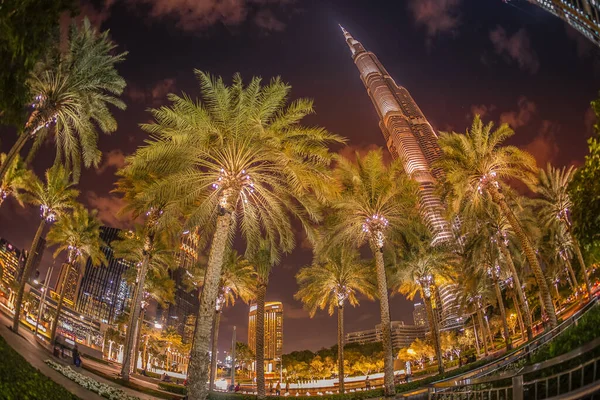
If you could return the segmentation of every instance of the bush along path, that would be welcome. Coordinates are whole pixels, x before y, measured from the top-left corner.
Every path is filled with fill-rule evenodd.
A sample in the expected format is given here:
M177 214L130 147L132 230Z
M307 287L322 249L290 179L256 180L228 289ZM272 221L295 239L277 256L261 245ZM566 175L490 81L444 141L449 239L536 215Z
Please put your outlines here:
M68 366L64 366L51 360L45 360L46 364L63 375L81 386L110 400L141 400L137 397L128 395L122 390L97 381L87 376L75 371Z
M4 338L0 336L0 358L2 361L0 364L0 398L10 400L80 400L78 397L72 394L63 387L53 381L44 375L30 364L19 354L8 345Z

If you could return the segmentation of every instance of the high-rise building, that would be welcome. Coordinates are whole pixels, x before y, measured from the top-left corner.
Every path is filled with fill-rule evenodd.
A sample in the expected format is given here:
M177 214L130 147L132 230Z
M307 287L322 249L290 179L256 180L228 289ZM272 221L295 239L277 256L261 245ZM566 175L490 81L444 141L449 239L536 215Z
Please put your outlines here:
M595 44L600 46L600 2L597 0L528 0L529 2L537 5L555 15L563 20Z
M393 321L390 323L391 327L392 348L396 350L407 347L418 338L423 339L425 338L427 331L427 326L411 325L405 325L403 321ZM362 344L378 342L382 340L382 335L381 324L379 324L373 329L347 333L345 339L345 344L357 343Z
M417 326L428 326L427 312L423 303L415 303L414 306L413 315L414 325Z
M272 366L281 359L283 342L283 304L280 302L265 302L264 329L264 353L265 363ZM256 331L256 304L251 304L249 314L248 341L248 345L254 353L256 349L256 343L255 339Z
M70 306L74 305L77 290L78 274L70 264L64 263L61 268L57 282L55 292L60 293L64 285L64 301Z
M7 287L18 278L26 260L25 252L18 249L4 239L0 238L0 266L2 273L1 279L3 284Z
M173 303L169 305L166 315L166 324L176 329L182 337L185 344L191 341L195 324L195 318L199 309L199 289L194 287L190 287L189 279L187 279L188 270L196 264L198 260L199 250L199 239L198 229L184 232L181 238L180 249L178 256L179 267L170 274L175 283L175 291Z
M443 218L443 204L435 191L436 179L442 178L442 171L432 167L441 155L437 134L406 88L398 86L374 54L368 51L342 27L341 27L362 81L378 114L380 121L379 125L393 159L401 158L407 175L419 184L420 208L424 220L434 237L434 244L454 240L450 223ZM457 317L449 312L441 322L442 326L448 322L454 322ZM442 307L446 307L450 310L455 310L455 305L442 303ZM456 303L456 298L445 297L444 301Z
M107 324L112 324L117 316L124 312L133 294L132 287L125 280L123 274L128 268L133 267L133 264L122 259L115 257L111 244L114 240L118 240L120 229L102 226L100 236L106 245L101 248L108 262L96 267L92 265L90 259L86 262L84 274L78 291L76 309L83 314Z

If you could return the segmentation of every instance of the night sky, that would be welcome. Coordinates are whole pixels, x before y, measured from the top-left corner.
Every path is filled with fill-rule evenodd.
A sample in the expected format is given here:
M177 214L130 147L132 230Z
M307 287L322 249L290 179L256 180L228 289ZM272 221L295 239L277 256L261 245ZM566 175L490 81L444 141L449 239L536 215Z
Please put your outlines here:
M129 228L129 222L118 220L115 214L123 202L110 193L115 179L114 172L146 137L137 124L150 120L146 109L166 104L166 94L185 92L195 97L199 92L192 71L196 68L229 79L237 71L247 79L257 74L266 80L278 75L291 84L293 97L314 97L316 114L305 121L349 138L349 147L340 151L363 150L385 145L375 112L337 24L341 24L368 49L375 53L397 83L408 89L435 129L464 131L475 111L488 119L510 123L517 133L510 142L530 151L542 166L549 161L559 165L580 164L587 150L586 139L591 135L594 118L589 105L600 88L600 51L582 36L551 15L523 1L481 0L154 0L107 0L81 5L94 24L110 31L120 49L130 51L126 61L118 67L129 84L123 97L129 109L115 112L120 127L113 135L99 138L104 157L101 169L84 171L80 186L82 202L99 210L104 224ZM294 274L311 259L311 251L298 241L298 248L274 269L266 300L284 302L284 352L308 348L314 350L336 343L336 320L322 311L311 320L293 296L297 288ZM36 209L19 207L8 200L0 211L0 235L20 248L29 247L40 217ZM246 341L248 306L240 303L225 311L221 321L220 350L229 349L233 324L237 326L239 339ZM357 308L346 311L346 331L374 328L380 317L377 303L365 301ZM396 295L390 300L392 319L412 323L412 303ZM54 151L49 143L33 164L39 174L53 163ZM14 131L3 129L0 149L6 153L15 138ZM52 261L50 249L46 251L42 273Z

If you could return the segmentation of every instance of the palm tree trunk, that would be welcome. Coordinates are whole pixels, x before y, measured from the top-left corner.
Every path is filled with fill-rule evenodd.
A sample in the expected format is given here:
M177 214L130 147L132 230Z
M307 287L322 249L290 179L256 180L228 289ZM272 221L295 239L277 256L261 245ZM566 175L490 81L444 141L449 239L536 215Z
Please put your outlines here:
M485 328L483 324L483 320L482 313L480 308L477 308L477 313L478 321L480 328L482 340L484 347L484 355L487 356L489 355L488 346L486 337Z
M488 320L487 316L484 316L484 319L487 331L488 337L490 342L490 346L491 350L494 350L495 348L493 336L491 331L489 323L489 318Z
M212 340L211 363L210 377L209 384L209 391L213 391L215 387L214 386L217 373L217 362L218 340L219 327L220 321L220 317L221 313L219 311L215 311L215 315L214 319Z
M444 369L443 362L439 332L437 324L437 319L435 315L430 297L423 295L423 290L422 288L421 293L424 300L428 318L430 330L432 334L433 343L436 354L438 365L438 370L439 374L444 374Z
M345 390L344 383L345 378L344 369L344 329L343 310L344 310L343 305L338 307L338 363L339 389L339 393L343 394Z
M79 267L77 271L78 274L77 281L73 303L76 307L79 297L79 293L82 280L85 274L85 263L79 263Z
M538 283L547 312L551 328L557 327L557 318L548 286L534 249L527 235L523 229L520 223L499 190L491 184L488 188L494 202L498 205L512 227L515 234L521 245L522 249Z
M558 288L558 284L556 281L554 284L556 296L556 304L555 308L558 309L560 305L560 293Z
M35 253L43 236L43 233L46 226L46 221L42 219L34 237L29 254L26 261L17 292L17 295L14 303L15 307L13 321L12 331L16 333L18 332L20 321L20 313L24 294L25 286L31 274L33 266L33 260L36 258Z
M473 322L473 329L475 338L475 342L476 348L477 356L479 356L481 351L480 352L479 337L478 332L476 328L476 324L474 320Z
M511 296L514 305L518 320L519 326L521 333L522 340L525 340L526 335L526 331L525 326L523 319L523 315L522 315L514 288L513 288Z
M384 356L384 392L385 396L391 396L395 395L394 377L391 332L391 324L389 311L388 288L382 249L378 248L374 243L371 246L376 262L376 270L379 296L382 333L382 340Z
M222 268L224 254L227 247L229 232L232 221L232 212L225 211L217 219L216 227L211 246L204 283L200 298L200 305L195 329L190 361L188 371L188 400L205 400L208 394L206 383L209 377L210 362L209 357L209 346Z
M266 396L264 372L264 315L266 291L267 286L263 283L259 283L257 290L257 308L256 312L255 345L255 354L257 394L257 399L264 399Z
M520 303L515 302L515 308L521 308L522 312L521 318L521 323L524 323L526 328L527 340L530 341L533 339L532 322L532 316L521 285L520 279L516 270L512 256L508 248L505 246L500 245L501 252L509 267L512 279L513 279L513 286L517 293Z
M503 325L503 329L505 338L505 343L507 351L509 351L512 349L512 345L506 315L504 304L501 291L499 284L498 279L494 279L494 285L497 299L501 315Z
M25 131L18 136L17 140L8 153L6 157L4 162L0 166L0 182L2 182L9 168L12 164L30 137L30 135Z
M70 269L73 268L72 264L67 264L64 266L68 269L65 274L63 274L64 277L63 282L59 282L60 286L59 300L57 304L56 315L52 323L50 342L53 346L56 341L56 332L64 301L66 282L70 273Z
M133 373L137 373L137 366L139 350L139 347L141 339L141 332L143 327L143 323L145 316L146 308L141 308L140 316L136 325L135 336L136 340L135 341L133 352ZM142 362L143 365L143 359Z
M580 248L579 243L574 235L572 234L570 224L566 223L567 230L571 238L573 245L574 250L583 273L584 279L586 285L586 289L588 294L588 301L591 301L592 297L591 284L589 277L587 273L587 270L583 255Z
M575 295L578 296L580 295L579 290L579 284L576 277L575 273L572 267L572 265L570 261L566 256L565 259L565 263L571 279L574 287ZM583 302L583 296L581 296L580 301Z
M144 343L144 347L142 353L142 369L146 369L148 362L148 357L147 348L149 337L149 335L147 335L145 340Z
M143 256L142 263L138 275L137 286L135 292L135 296L132 303L132 309L129 318L124 348L123 361L121 371L121 379L128 381L131 367L131 358L134 345L136 325L138 321L140 314L146 276L149 265L149 255L146 251Z

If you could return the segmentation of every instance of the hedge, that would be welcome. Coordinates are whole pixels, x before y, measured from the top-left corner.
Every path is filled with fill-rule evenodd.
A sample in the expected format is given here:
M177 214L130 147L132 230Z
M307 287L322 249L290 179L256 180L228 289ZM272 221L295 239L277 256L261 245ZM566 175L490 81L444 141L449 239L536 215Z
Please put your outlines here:
M44 375L30 364L19 354L8 345L4 339L0 335L0 398L10 400L36 400L40 399L49 400L79 400L79 398L60 385L56 383Z
M180 385L172 383L160 382L158 384L158 388L161 390L167 391L173 393L182 395L186 395L187 390L185 386Z

